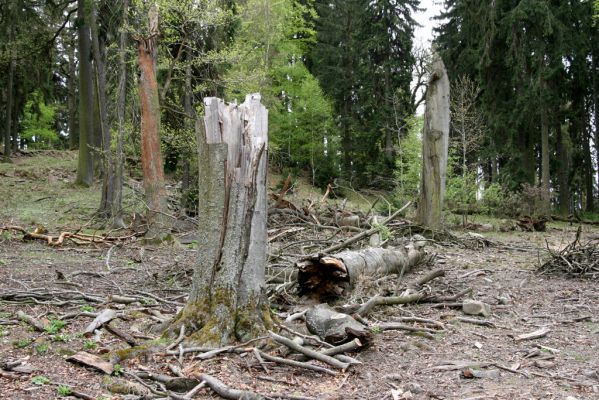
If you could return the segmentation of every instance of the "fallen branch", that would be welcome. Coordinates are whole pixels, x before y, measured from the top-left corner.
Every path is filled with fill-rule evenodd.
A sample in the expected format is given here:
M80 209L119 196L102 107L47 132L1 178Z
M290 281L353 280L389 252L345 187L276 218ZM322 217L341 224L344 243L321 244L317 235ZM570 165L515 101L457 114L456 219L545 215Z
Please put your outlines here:
M384 220L377 226L353 236L345 241L340 243L321 250L321 253L330 253L347 247L351 245L380 231L381 227L385 225L396 217L406 209L410 206L411 202L409 202L400 209Z
M269 330L270 337L279 343L280 343L299 353L301 353L309 357L325 363L345 371L350 365L325 354L312 350L302 346L295 342L289 339L279 335Z
M383 305L394 305L414 303L421 301L426 296L422 293L416 293L409 295L388 297L376 296L372 298L365 303L360 307L356 313L357 314L362 317L367 316L376 306Z
M216 393L220 396L226 399L237 400L243 399L246 400L261 400L265 398L263 396L251 391L247 391L235 389L231 388L218 379L210 375L206 374L200 374L199 379L204 382Z
M311 370L324 373L331 375L336 375L336 373L329 369L311 364L303 362L291 360L270 355L262 352L258 350L259 355L263 358L269 361L275 362L281 364L297 367Z
M364 347L368 347L374 338L372 332L364 325L355 320L354 318L346 314L337 312L325 303L309 308L306 314L306 325L309 331L329 343L340 344L350 341L357 338L363 343Z
M46 330L46 325L39 320L27 314L22 311L17 311L16 315L18 319L24 322L25 322L37 330L42 332Z

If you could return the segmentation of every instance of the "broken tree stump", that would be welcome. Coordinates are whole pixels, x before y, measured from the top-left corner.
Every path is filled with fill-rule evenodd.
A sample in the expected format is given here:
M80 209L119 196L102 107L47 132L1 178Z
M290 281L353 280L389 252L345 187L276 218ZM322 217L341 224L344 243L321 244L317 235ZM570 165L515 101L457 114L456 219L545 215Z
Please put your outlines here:
M324 300L345 295L350 291L361 276L382 276L394 273L407 273L426 259L426 253L424 249L426 242L424 238L416 237L415 240L403 248L371 248L359 251L347 251L332 255L321 254L315 255L297 263L299 295L309 295L320 300Z

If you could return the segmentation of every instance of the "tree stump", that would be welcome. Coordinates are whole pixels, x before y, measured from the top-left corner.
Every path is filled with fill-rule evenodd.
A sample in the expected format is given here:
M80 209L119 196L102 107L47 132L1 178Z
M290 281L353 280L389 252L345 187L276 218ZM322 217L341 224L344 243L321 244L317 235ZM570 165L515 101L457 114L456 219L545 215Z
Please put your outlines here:
M268 112L261 103L259 94L247 95L245 102L241 105L227 104L216 98L206 98L204 123L198 122L196 126L199 151L199 217L198 259L194 272L192 287L188 302L170 329L176 333L181 324L185 324L189 331L194 332L190 339L198 343L221 345L237 340L247 340L261 333L271 326L269 308L264 295L267 242L267 200L266 193Z

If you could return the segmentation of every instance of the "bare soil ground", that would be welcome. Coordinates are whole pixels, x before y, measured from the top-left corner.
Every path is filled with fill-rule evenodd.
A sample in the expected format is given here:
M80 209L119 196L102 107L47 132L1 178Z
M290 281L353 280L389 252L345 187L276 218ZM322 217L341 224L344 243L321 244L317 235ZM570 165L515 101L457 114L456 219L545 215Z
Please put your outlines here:
M334 376L268 363L266 371L251 354L223 353L204 362L187 353L180 364L177 356L167 356L160 352L144 357L134 357L124 362L113 377L67 361L67 357L79 351L101 355L117 348L129 348L124 341L104 330L89 338L81 334L96 313L108 307L122 311L123 318L115 320L116 327L131 334L141 341L156 336L148 328L157 322L149 309L171 317L184 302L190 281L190 270L197 255L192 245L149 247L136 240L123 246L95 245L77 246L71 243L55 249L39 241L23 241L19 235L3 235L0 239L0 364L20 360L29 370L18 372L0 370L0 399L52 399L69 396L65 386L95 399L151 398L133 394L116 394L109 391L120 378L135 382L127 373L144 370L173 375L172 366L178 367L184 376L196 377L201 373L213 374L232 388L252 390L272 398L361 399L599 399L599 293L597 281L538 275L534 270L547 256L546 247L560 250L574 239L577 226L550 224L548 231L541 233L485 233L493 245L467 248L456 243L433 242L428 250L438 255L433 265L420 268L405 277L407 284L435 268L445 268L446 275L429 283L430 293L449 295L471 288L469 297L491 304L492 315L483 319L491 326L481 326L455 320L463 314L460 308L444 307L429 303L379 307L368 317L376 335L373 347L351 355L363 363ZM420 317L438 321L446 328L429 338L400 331L377 332L376 323L406 316ZM41 332L16 319L18 310L38 318L51 328ZM32 223L16 215L0 214L0 225ZM599 228L583 227L581 242L599 240ZM281 318L303 307L302 298L286 309L272 309ZM543 338L517 341L518 336L542 329L550 330ZM111 295L137 297L136 302L127 305L111 302ZM202 389L193 397L199 399L220 398L208 389ZM24 178L10 171L1 180L13 182ZM27 297L27 293L47 293L47 297ZM55 222L51 230L69 223ZM138 385L131 392L148 390ZM303 325L299 321L294 329L301 330Z

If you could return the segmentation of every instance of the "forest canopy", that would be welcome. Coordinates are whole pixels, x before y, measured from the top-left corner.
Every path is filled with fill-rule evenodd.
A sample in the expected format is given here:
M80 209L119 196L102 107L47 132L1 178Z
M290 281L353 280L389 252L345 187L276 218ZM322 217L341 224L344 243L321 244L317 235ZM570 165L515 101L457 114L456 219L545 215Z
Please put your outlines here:
M269 111L271 171L304 179L324 191L329 183L338 188L368 188L387 191L397 204L418 192L420 159L418 118L431 50L413 44L419 0L194 0L142 2L138 0L2 1L0 9L0 119L2 123L3 158L8 161L15 152L37 149L79 149L78 183L87 184L102 176L104 190L101 209L109 217L112 203L120 201L112 188L120 186L119 173L137 174L141 164L141 128L143 124L139 45L151 45L157 88L155 99L161 152L167 177L181 182L182 200L191 210L197 196L195 121L203 112L203 99L214 96L241 103L247 93L260 92ZM473 3L465 0L445 0L437 20L434 46L446 64L452 87L452 118L447 208L495 212L489 204L519 204L524 195L536 198L539 206L529 213L593 213L599 205L598 59L598 1L549 2L536 0Z

